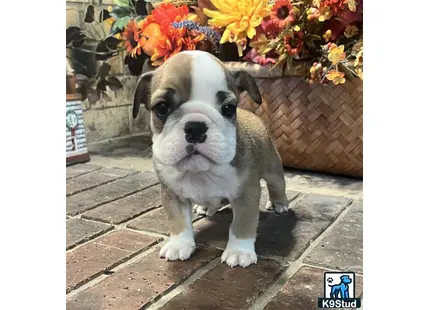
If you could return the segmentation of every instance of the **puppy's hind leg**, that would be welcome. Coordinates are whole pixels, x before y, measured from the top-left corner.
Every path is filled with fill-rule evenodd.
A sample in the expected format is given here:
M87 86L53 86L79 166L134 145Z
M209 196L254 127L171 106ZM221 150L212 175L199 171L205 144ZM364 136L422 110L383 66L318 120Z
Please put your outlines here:
M267 202L266 209L274 211L279 214L288 211L289 206L289 202L286 193L286 183L284 177L284 173L282 163L279 155L273 145L269 149L267 159L266 171L263 177L267 184L269 195L269 201Z

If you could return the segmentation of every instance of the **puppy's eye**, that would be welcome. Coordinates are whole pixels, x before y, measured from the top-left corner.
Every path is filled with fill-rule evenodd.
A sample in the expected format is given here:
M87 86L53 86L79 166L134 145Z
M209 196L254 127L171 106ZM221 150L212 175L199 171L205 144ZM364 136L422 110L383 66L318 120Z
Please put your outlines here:
M236 112L236 106L231 104L226 104L221 107L221 112L223 116L230 118L234 116Z
M169 113L170 109L165 102L160 102L156 104L152 109L155 114L160 117L164 117Z

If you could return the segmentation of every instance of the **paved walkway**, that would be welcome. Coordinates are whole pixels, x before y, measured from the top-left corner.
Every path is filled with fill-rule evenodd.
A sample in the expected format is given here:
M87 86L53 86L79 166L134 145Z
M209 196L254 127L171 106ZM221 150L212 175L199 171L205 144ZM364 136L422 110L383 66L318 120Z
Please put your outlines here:
M232 219L231 209L226 209L209 218L194 215L194 224L198 249L189 261L166 262L158 257L158 251L166 241L168 230L164 212L160 202L158 181L149 164L140 157L133 158L133 150L127 149L124 156L115 156L110 152L93 154L91 163L67 167L67 309L122 309L221 309L286 309L297 310L317 309L317 297L323 297L324 272L328 270L356 271L356 297L362 296L362 181L300 173L286 172L287 193L291 201L292 211L287 215L279 215L263 210L267 199L267 188L263 190L256 251L259 257L258 264L245 268L231 268L220 262L220 256L228 238L228 227ZM135 164L142 165L146 168L138 171Z

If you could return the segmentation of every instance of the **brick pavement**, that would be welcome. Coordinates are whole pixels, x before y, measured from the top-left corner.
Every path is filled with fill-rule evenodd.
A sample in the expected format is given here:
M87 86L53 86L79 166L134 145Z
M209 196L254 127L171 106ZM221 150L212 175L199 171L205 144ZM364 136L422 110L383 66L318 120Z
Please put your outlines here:
M342 192L342 184L335 194L324 194L321 188L322 179L315 178L303 185L304 178L300 178L300 186L290 186L287 178L287 193L292 202L291 211L286 215L279 215L263 210L267 199L267 189L263 189L256 250L259 257L258 264L245 268L231 268L220 262L220 255L228 240L228 228L232 218L231 209L225 209L208 218L194 215L194 224L198 249L189 261L166 262L158 257L158 251L169 235L163 208L160 201L158 180L153 172L101 166L91 163L67 167L67 239L66 243L67 275L67 309L83 310L116 309L284 309L298 310L317 309L317 297L323 297L323 273L329 270L356 271L356 296L362 296L362 214L363 210L361 195L351 194L351 186Z

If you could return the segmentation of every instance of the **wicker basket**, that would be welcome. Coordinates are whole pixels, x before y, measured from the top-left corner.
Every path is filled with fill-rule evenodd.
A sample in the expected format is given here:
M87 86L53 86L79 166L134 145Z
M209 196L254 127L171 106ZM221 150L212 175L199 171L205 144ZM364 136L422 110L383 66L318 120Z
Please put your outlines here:
M310 85L298 76L304 71L304 65L298 65L291 70L287 76L282 76L280 70L269 70L256 64L227 62L226 64L231 70L245 69L254 77L262 95L263 103L260 107L253 102L246 93L242 97L240 107L253 111L264 120L268 127L282 159L284 166L294 168L359 177L363 177L363 146L362 131L363 117L362 96L363 88L361 80L348 81L344 84L335 86L330 84L324 85Z

